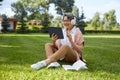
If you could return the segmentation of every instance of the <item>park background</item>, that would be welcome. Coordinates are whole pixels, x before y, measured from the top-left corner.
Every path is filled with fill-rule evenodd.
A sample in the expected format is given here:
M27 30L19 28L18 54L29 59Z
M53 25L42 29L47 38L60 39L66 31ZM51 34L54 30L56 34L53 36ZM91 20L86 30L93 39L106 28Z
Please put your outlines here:
M1 23L2 29L0 35L0 79L3 80L119 80L120 78L120 44L120 19L119 15L120 1L118 0L99 0L101 1L93 0L88 0L90 1L84 0L31 0L0 0L0 13ZM71 12L75 15L77 19L77 23L76 26L79 27L83 34L83 36L85 40L85 46L83 56L86 60L87 61L86 63L88 67L88 70L70 71L66 71L61 67L54 69L55 68L51 69L44 68L38 71L30 69L30 65L40 60L46 59L45 55L44 44L48 42L52 42L47 32L48 27L52 26L57 27L63 27L62 22L62 15L66 12ZM14 28L10 28L10 23L9 23L12 18L13 21L17 21L16 27ZM60 64L71 64L73 63L68 63L60 62ZM5 5L9 5L9 9L5 8ZM108 4L106 8L104 4L104 3ZM90 5L94 5L94 7L90 7ZM99 2L101 6L99 6L98 8ZM85 5L85 3L89 3ZM12 12L10 10L11 8ZM85 11L90 11L88 12Z
M0 14L2 18L5 16L8 18L14 18L18 20L16 29L18 29L15 31L18 31L26 29L25 31L29 32L31 31L33 32L41 30L42 31L42 32L46 32L46 29L51 26L58 27L62 27L62 17L65 12L71 12L75 15L77 19L77 23L76 25L77 27L81 27L82 33L84 29L89 32L91 32L87 30L93 30L92 32L98 30L98 32L104 30L103 32L106 32L106 30L119 31L120 29L120 20L119 16L120 12L119 10L120 6L120 1L118 0L114 0L108 1L110 0L103 1L105 0L100 1L92 0L93 1L81 0L69 0L71 1L63 0L64 1L60 0L34 0L36 1L28 0L24 0L20 2L17 2L20 0L9 0L11 1L5 0L4 0L0 3L1 4L0 8L1 10ZM6 18L6 20L7 21L3 22L3 26L5 22L8 23ZM6 24L6 26L9 26L9 24ZM42 30L40 29L44 29ZM65 5L67 6L64 6ZM2 22L1 23L2 25Z

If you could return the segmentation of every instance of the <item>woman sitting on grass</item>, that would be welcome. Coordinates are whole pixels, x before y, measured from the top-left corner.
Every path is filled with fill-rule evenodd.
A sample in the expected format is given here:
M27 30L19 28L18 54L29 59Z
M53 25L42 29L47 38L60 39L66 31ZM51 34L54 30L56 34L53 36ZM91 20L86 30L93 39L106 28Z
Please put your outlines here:
M36 69L36 70L51 64L59 65L60 64L56 61L61 60L68 62L76 62L78 60L82 60L83 62L82 55L82 54L84 46L84 40L82 36L82 34L80 30L74 26L76 22L76 19L72 13L67 13L65 14L64 14L63 18L63 22L64 26L63 31L64 39L58 39L57 35L54 35L53 33L52 38L52 43L47 43L45 44L45 48L47 59L43 60L31 65L31 68Z

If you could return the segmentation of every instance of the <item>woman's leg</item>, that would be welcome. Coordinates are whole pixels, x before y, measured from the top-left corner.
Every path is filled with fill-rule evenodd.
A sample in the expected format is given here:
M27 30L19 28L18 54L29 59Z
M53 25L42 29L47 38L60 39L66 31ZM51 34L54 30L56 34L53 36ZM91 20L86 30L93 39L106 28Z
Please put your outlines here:
M50 45L52 44L46 44L45 49L46 47L46 54L48 58L44 60L31 65L31 69L32 68L37 70L53 62L55 62L61 58L64 58L64 60L72 62L75 62L77 59L77 54L75 54L73 50L67 45L62 46L59 50L56 51L55 49L56 52L54 54L54 48Z
M49 64L52 62L54 62L60 59L60 58L64 58L65 61L70 62L75 62L77 60L77 56L73 50L74 49L72 49L67 45L63 45L62 47L53 54L51 56L50 55L48 59L46 59L46 63Z
M53 46L53 44L52 43L46 43L45 45L46 57L48 58L52 55L54 55L52 54L58 50Z

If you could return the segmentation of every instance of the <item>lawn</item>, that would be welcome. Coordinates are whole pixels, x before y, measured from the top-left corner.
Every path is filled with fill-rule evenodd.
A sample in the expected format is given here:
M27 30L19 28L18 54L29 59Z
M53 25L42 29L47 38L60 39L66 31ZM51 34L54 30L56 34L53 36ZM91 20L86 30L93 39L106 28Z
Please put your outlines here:
M37 71L30 68L30 65L38 61L47 58L45 57L44 44L47 42L51 42L50 38L49 38L48 34L0 34L0 80L119 80L120 78L120 35L108 34L90 34L84 35L85 43L85 47L83 55L84 57L87 61L88 70L70 71L66 71L61 67L53 69L42 68L42 69ZM62 62L59 63L63 64Z

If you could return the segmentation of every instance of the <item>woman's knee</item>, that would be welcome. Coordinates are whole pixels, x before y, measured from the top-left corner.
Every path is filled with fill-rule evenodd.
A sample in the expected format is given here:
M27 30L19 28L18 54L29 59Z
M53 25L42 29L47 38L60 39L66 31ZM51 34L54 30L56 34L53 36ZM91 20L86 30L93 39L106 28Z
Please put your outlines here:
M62 48L67 49L71 48L67 45L63 45Z
M47 43L46 42L45 47L50 46L52 46L52 43Z

